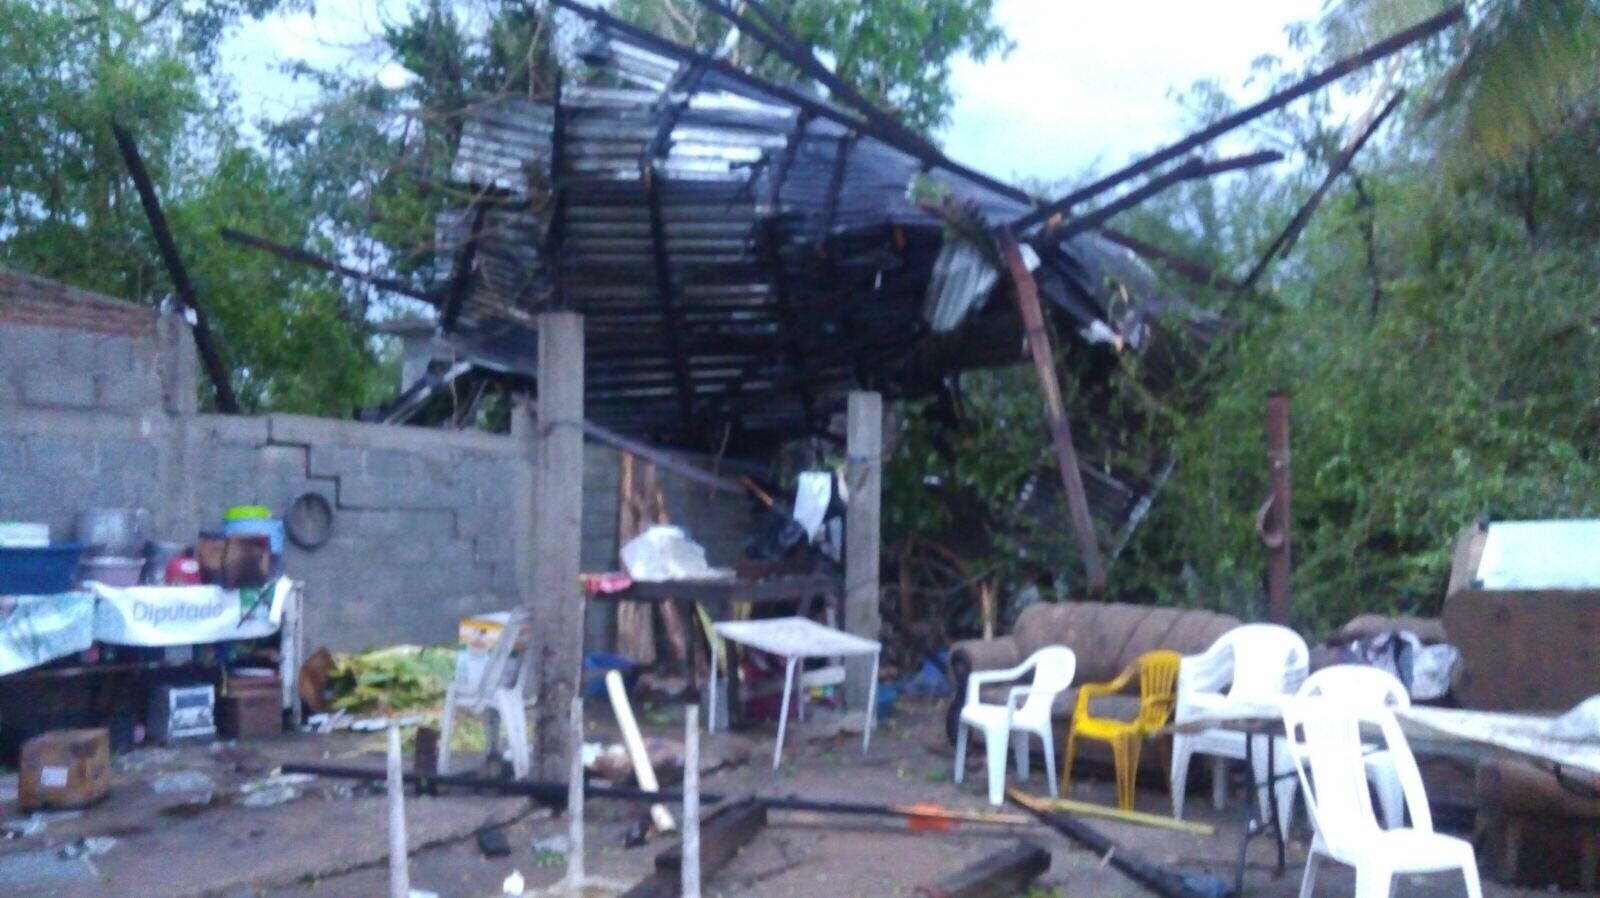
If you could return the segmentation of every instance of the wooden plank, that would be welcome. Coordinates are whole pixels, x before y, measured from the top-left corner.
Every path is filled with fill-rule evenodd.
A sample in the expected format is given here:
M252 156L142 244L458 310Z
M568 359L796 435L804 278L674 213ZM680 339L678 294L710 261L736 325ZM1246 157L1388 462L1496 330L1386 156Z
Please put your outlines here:
M883 626L879 605L880 551L880 508L882 468L882 398L877 392L852 391L847 398L847 474L848 498L845 533L845 583L844 628L849 633L876 640ZM868 682L874 662L870 656L847 658L846 702L849 708L865 710L877 685Z
M541 779L563 780L567 772L567 753L578 749L570 744L565 718L579 680L583 639L582 600L578 592L582 512L584 348L582 315L571 312L545 312L538 317L538 419L534 429L536 445L532 588L523 600L529 604L536 640L534 680L537 697L534 763Z
M616 648L619 653L642 664L649 665L656 662L654 611L647 605L630 602L618 602L616 610ZM638 460L632 453L622 452L618 454L619 464L619 490L617 546L619 550L647 527L643 498L636 484L637 474L646 466L654 467L649 460Z
M997 241L1014 283L1016 299L1025 329L1025 334L1045 401L1047 419L1068 504L1072 528L1084 566L1088 588L1095 595L1103 594L1106 586L1104 571L1069 426L1066 417L1055 370L1053 354L1038 297L1037 285L1022 259L1015 237L1008 229L997 233Z
M767 825L767 808L760 800L752 796L722 805L702 820L700 826L700 861L702 876L711 876L725 865ZM656 871L670 874L676 880L680 873L683 861L681 843L675 843L658 854L655 861Z
M1039 844L1020 840L1016 845L985 857L936 883L917 886L913 894L927 898L1009 898L1026 893L1028 885L1050 868L1051 853Z
M1182 876L1123 849L1114 842L1075 817L1050 810L1048 802L1027 795L1015 789L1007 789L1008 797L1030 810L1042 821L1073 842L1106 859L1108 863L1145 889L1164 898L1206 898L1205 894L1192 887Z

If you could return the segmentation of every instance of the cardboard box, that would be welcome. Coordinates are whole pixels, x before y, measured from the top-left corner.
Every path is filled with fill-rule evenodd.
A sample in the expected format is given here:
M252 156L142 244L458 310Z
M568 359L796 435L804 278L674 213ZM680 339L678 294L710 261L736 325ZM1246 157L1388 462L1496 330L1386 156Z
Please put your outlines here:
M219 733L225 738L244 739L281 735L283 724L283 710L281 706L281 697L279 692L255 689L235 692L225 696L218 701L216 722Z
M480 614L460 619L458 630L458 652L455 676L457 683L475 684L480 681L491 656L511 618L511 610ZM513 650L519 651L525 646L526 636L525 632Z
M109 792L111 777L109 731L105 728L52 731L30 739L21 747L18 796L20 809L26 811L42 808L82 808L102 798Z

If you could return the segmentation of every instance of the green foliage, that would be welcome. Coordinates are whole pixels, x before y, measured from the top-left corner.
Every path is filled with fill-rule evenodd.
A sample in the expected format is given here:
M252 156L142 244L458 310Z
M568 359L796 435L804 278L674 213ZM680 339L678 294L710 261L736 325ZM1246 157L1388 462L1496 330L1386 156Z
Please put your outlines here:
M0 264L151 305L173 291L109 128L115 120L134 133L246 411L275 410L341 415L378 395L380 376L358 311L347 308L340 286L327 276L221 241L217 231L228 226L332 250L315 236L313 214L298 200L288 173L240 139L220 85L206 74L220 32L240 15L259 15L280 5L270 0L196 3L39 2L35 0L0 0L0 120L11 126L0 148Z
M431 706L440 702L455 673L456 653L454 647L399 645L338 658L338 668L330 683L334 696L332 705L335 709L359 712L385 712Z

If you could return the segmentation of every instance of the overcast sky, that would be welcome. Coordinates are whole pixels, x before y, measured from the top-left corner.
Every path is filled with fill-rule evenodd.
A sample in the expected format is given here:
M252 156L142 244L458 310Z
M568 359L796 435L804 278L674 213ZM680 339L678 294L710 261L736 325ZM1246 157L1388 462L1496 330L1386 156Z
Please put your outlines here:
M997 0L998 18L1017 46L1006 59L957 63L953 84L958 98L949 127L941 136L952 157L1006 179L1060 180L1098 162L1113 164L1182 136L1183 122L1170 92L1209 77L1240 86L1256 56L1285 52L1285 26L1317 15L1321 0ZM275 16L243 27L225 46L226 69L234 77L246 117L279 117L310 101L310 91L276 72L279 63L304 60L322 67L347 66L374 71L390 83L405 76L397 66L385 67L371 40L386 17L400 18L408 4L402 0L317 0L317 13Z

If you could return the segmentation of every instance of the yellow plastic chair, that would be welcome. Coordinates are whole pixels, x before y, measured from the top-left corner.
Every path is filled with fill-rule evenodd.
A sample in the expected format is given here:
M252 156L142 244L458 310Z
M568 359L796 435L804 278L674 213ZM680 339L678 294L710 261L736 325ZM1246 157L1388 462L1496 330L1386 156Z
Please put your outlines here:
M1174 707L1177 678L1182 655L1171 650L1155 650L1142 655L1113 681L1101 684L1084 684L1079 689L1065 753L1060 790L1065 794L1070 789L1070 776L1076 749L1076 741L1081 737L1110 743L1112 748L1117 781L1118 805L1124 810L1133 810L1137 770L1144 739L1166 725ZM1138 712L1133 721L1095 717L1090 714L1090 700L1120 693L1136 674L1139 678L1141 699Z

